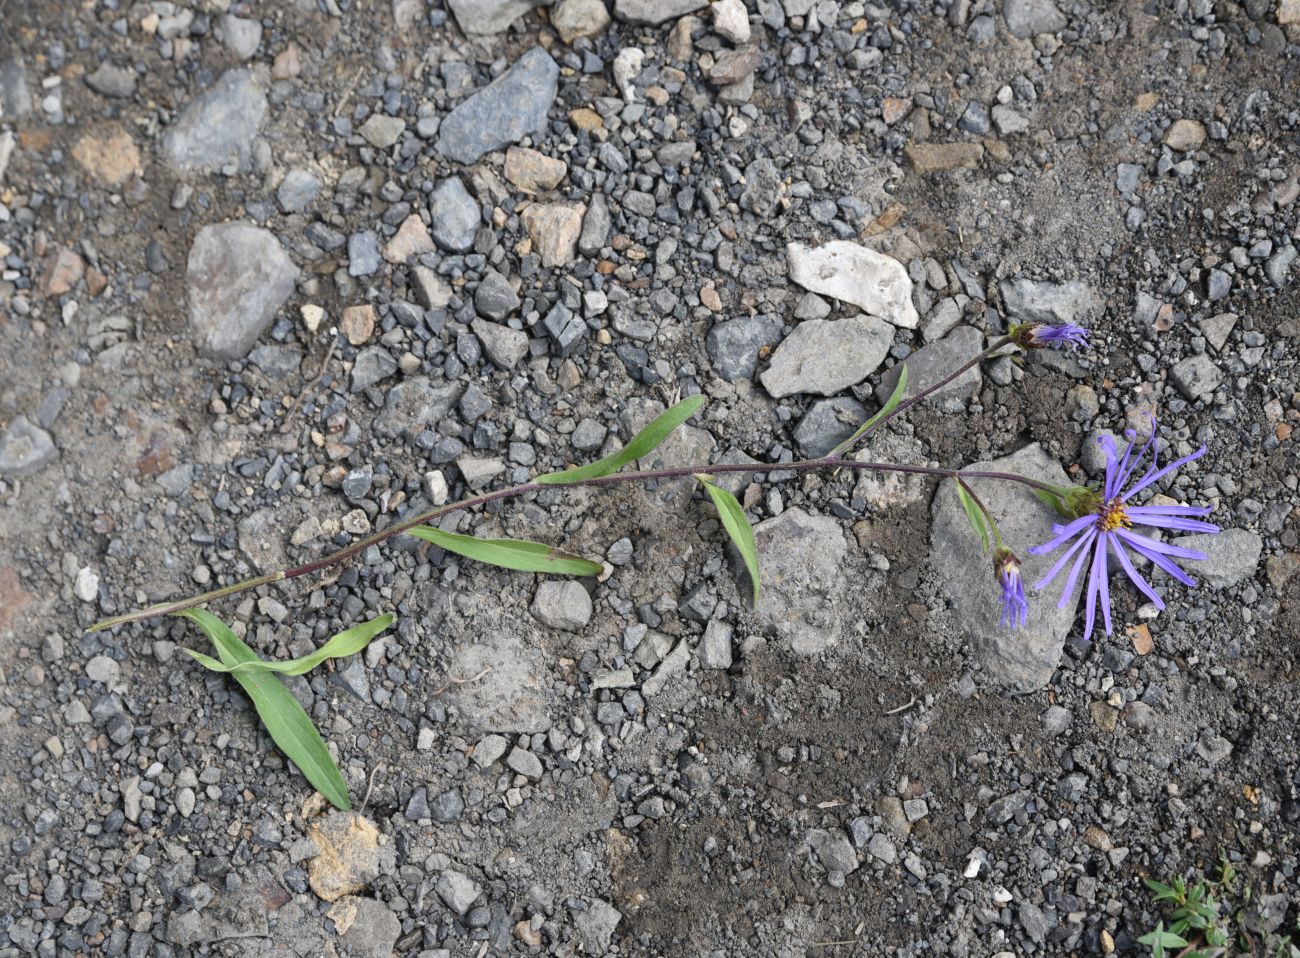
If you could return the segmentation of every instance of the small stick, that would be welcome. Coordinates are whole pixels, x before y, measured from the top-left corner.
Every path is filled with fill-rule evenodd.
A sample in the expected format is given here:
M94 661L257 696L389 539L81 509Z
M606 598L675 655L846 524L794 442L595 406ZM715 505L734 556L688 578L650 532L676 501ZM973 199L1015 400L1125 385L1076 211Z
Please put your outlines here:
M368 780L367 788L359 813L363 815L371 797L374 786L376 775L385 767L381 764L378 764L373 768Z
M340 116L352 94L362 74L362 68L358 68L352 79L345 89L333 114L334 117Z
M286 412L284 420L280 428L280 432L285 433L289 431L292 425L292 419L308 393L312 391L319 385L323 378L337 346L337 336L331 339L326 355L315 378L303 387L295 398Z
M882 713L882 716L890 716L902 713L917 704L917 699L914 694L907 703L894 709Z
M473 677L467 678L452 678L444 685L431 693L434 696L438 696L444 693L454 686L466 685L474 683L482 679L492 671L492 667L486 667Z

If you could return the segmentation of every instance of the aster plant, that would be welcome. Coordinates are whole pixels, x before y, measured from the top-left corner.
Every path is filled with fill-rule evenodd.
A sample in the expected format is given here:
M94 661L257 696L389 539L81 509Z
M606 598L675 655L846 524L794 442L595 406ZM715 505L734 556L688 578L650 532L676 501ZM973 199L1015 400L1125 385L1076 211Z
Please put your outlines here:
M1062 548L1063 554L1034 589L1044 589L1069 565L1060 607L1068 603L1087 566L1085 638L1092 635L1098 604L1107 634L1112 628L1108 574L1110 553L1136 587L1160 609L1164 600L1136 567L1135 558L1190 586L1195 582L1174 561L1204 558L1200 553L1135 532L1133 526L1169 531L1216 532L1219 528L1201 520L1208 508L1145 501L1153 486L1177 468L1204 455L1204 447L1161 468L1157 464L1157 428L1135 457L1133 432L1122 459L1105 439L1106 475L1101 488L1058 486L1015 473L860 460L853 455L876 430L985 360L1011 349L1078 349L1088 345L1088 330L1073 324L1019 323L948 375L907 397L908 371L904 364L890 397L874 415L824 457L793 462L685 465L650 469L625 469L647 456L705 404L702 394L684 398L652 421L623 448L602 459L396 519L386 527L309 563L221 586L203 594L168 601L99 622L90 627L91 632L166 615L183 616L204 631L218 657L185 650L200 666L231 675L247 693L273 741L333 805L349 808L348 790L325 744L309 718L278 676L302 675L329 659L356 654L394 621L386 614L341 632L309 655L290 661L265 661L218 617L198 607L253 589L333 568L398 535L407 534L464 558L508 569L543 574L594 577L604 572L604 565L547 544L526 540L481 538L447 532L432 523L452 514L540 492L550 486L605 486L694 477L744 563L755 603L760 597L761 569L754 535L741 503L716 481L722 475L856 471L897 473L955 479L956 495L984 549L992 555L995 584L1000 593L1000 625L1007 628L1024 627L1031 611L1018 557L1004 542L995 518L970 485L972 478L1017 483L1056 508L1066 521L1054 525L1052 539L1028 551L1036 556Z

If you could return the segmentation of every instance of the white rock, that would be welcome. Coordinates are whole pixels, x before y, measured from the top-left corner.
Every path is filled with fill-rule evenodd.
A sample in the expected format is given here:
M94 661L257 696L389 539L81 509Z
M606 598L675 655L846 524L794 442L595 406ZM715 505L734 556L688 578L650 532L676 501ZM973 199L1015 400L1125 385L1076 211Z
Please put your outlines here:
M636 99L633 82L642 70L645 55L641 49L633 47L621 49L614 62L613 69L613 76L616 84L626 102L633 103Z
M711 7L715 32L727 40L735 44L745 44L750 40L751 30L747 10L742 0L718 0Z
M92 602L97 598L99 585L99 578L96 572L90 567L82 567L77 574L74 586L75 593L79 599L85 602Z
M919 315L911 300L913 284L903 265L891 257L848 241L834 241L812 249L798 243L787 244L790 279L810 291L856 305L871 315L881 317L899 328L914 329L919 323Z

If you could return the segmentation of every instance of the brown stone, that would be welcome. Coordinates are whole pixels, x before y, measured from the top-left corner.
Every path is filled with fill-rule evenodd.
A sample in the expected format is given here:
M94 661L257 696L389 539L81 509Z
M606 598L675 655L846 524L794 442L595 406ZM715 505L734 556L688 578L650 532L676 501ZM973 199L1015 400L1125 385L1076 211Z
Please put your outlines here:
M1288 581L1300 568L1300 553L1290 553L1282 556L1270 556L1265 562L1265 568L1266 576L1271 586L1278 591L1282 590Z
M1131 640L1137 655L1146 655L1151 653L1154 647L1153 640L1148 626L1144 623L1136 626L1127 627L1126 631Z
M715 85L728 86L738 83L753 74L759 62L761 54L756 44L732 50L724 50L717 54L713 66L709 72L709 78Z
M8 633L15 623L20 612L33 601L33 595L23 589L21 581L13 568L8 566L0 566L0 635Z
M44 296L60 296L72 290L84 274L85 266L80 256L66 247L59 247L47 256L40 287Z
M532 241L534 251L540 255L543 267L564 267L576 257L577 243L582 227L582 221L586 211L585 205L577 203L554 203L550 204L536 204L523 211L522 221Z
M350 344L354 346L360 346L367 342L373 333L375 325L375 311L373 306L368 304L345 307L342 312L341 324L344 334Z
M436 247L419 215L413 213L404 220L395 235L384 247L383 256L389 263L398 264L404 263L411 257L435 251Z
M579 108L569 112L569 120L572 126L579 130L591 132L603 128L603 120L597 112L588 108Z
M882 103L882 118L887 125L892 125L907 117L913 108L912 100L893 97L885 97Z
M701 289L699 294L702 304L712 311L717 312L722 309L722 302L718 293L714 287L710 286L706 286Z
M555 188L568 172L567 164L561 160L549 157L535 150L523 147L513 146L507 151L504 167L504 177L521 190L528 193L539 193Z
M983 155L983 148L979 143L956 142L952 143L909 143L905 148L905 156L910 166L918 172L925 173L945 172L963 168L972 168L978 165Z
M107 286L108 281L106 275L93 266L88 266L85 273L85 278L87 290L92 297L98 297L104 290Z
M362 890L379 875L381 835L373 822L358 814L334 813L308 827L307 837L319 848L319 854L310 860L308 866L309 885L318 897L330 902Z
M1094 723L1100 730L1113 733L1116 728L1119 716L1118 709L1104 701L1093 701L1089 707L1090 715Z
M142 172L140 154L131 136L120 125L112 124L99 131L82 136L73 147L72 154L77 163L98 180L108 186L117 186L133 175Z
M284 80L297 77L301 71L301 63L299 50L296 44L291 42L286 48L276 55L271 72L272 80Z

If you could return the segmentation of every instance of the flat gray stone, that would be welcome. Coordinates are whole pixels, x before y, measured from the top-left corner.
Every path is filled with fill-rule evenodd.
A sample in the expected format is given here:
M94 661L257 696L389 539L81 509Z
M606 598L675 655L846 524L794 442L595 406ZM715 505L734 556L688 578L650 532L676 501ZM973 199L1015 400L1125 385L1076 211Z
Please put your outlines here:
M296 168L289 171L279 185L276 193L277 201L283 211L287 213L301 212L313 202L321 189L321 183L315 175L306 169Z
M29 114L32 109L32 101L31 92L28 86L26 69L22 60L18 58L0 60L0 118L11 120Z
M376 419L376 426L382 434L393 435L404 433L413 434L436 425L460 398L461 389L456 383L432 383L426 378L421 377L404 381L391 389L386 396L384 412Z
M960 365L978 355L984 347L984 335L972 327L963 326L955 329L942 340L929 344L906 358L908 381L904 399L917 395L948 375ZM930 395L928 402L950 398L969 399L977 395L982 381L979 367L975 366ZM876 400L883 405L892 393L901 374L901 364L896 364L882 379L876 391Z
M97 69L85 77L86 84L94 91L104 96L115 98L128 98L135 94L137 80L135 71L128 66L119 66L105 59Z
M23 416L18 416L13 419L0 439L0 476L10 477L34 474L58 458L59 453L49 433L33 424Z
M609 903L601 899L590 899L585 910L576 910L572 913L574 925L583 944L585 953L592 955L604 955L609 954L613 935L623 915Z
M1202 579L1212 587L1221 588L1235 585L1254 576L1262 554L1263 542L1259 535L1249 530L1238 528L1228 528L1217 534L1202 533L1185 536L1174 541L1176 545L1202 552L1207 556L1205 560L1183 562L1179 564L1194 577Z
M800 323L773 353L769 367L759 377L764 387L774 399L798 393L810 393L826 396L832 395L860 382L877 369L885 357L893 341L893 326L872 316L861 315L843 320L810 320Z
M468 35L490 35L504 31L515 20L537 6L547 6L554 0L448 0L448 5L451 9L461 30Z
M703 9L709 5L708 0L615 0L614 11L617 18L625 22L641 25L657 25Z
M1104 304L1097 292L1081 281L1075 280L1059 283L1044 282L1027 279L1014 279L1001 284L1001 294L1009 316L1019 321L1053 324L1072 323L1086 327L1093 316L1099 314Z
M391 958L402 929L401 921L387 905L375 898L358 896L344 899L351 910L352 922L340 939L347 947L347 953L355 958Z
M481 893L481 887L462 873L454 870L446 870L438 878L435 889L440 899L457 915L465 915L473 905Z
M519 297L507 279L495 270L488 270L475 291L474 298L475 308L479 314L495 321L500 322L520 307L521 303Z
M251 166L253 142L268 109L266 94L250 70L229 70L211 87L191 102L172 126L163 133L162 150L166 162L178 171L216 171L231 166L245 173Z
M919 324L919 315L911 300L913 283L904 266L893 258L858 244L846 241L834 241L812 248L796 242L787 245L790 280L810 291L855 305L869 314L883 319L900 328L913 329Z
M702 668L723 670L731 667L733 660L732 641L733 631L731 626L719 620L714 619L708 622L698 648L698 655Z
M351 388L353 392L360 392L396 373L398 368L396 361L385 347L377 345L364 348L357 356L353 364Z
M713 324L706 338L706 347L715 372L729 382L752 378L757 367L761 350L774 346L781 341L783 324L776 316L755 314L727 320Z
M753 613L755 624L783 639L797 655L816 655L837 642L842 625L840 608L834 594L840 579L840 568L847 554L848 544L839 523L829 516L808 513L799 508L791 508L774 518L759 523L753 528L758 551L761 558L762 593ZM733 562L741 595L749 594L750 585L739 560Z
M405 121L400 118L380 113L373 113L356 131L369 143L376 148L387 150L395 145L405 131L406 126Z
M1043 33L1054 33L1064 28L1067 24L1066 18L1052 0L1004 0L1003 13L1009 31L1018 38L1027 39Z
M849 396L820 400L811 406L795 428L793 434L804 458L816 458L826 455L841 442L849 438L869 417L864 406Z
M222 16L219 21L223 42L239 60L248 60L255 54L261 42L263 31L262 23L257 19L239 17L228 13Z
M1184 397L1191 401L1211 397L1223 378L1223 373L1208 355L1202 353L1186 358L1169 369L1169 379Z
M187 267L190 324L200 353L214 359L235 359L244 357L294 290L299 272L273 233L245 221L208 225L199 231L190 250Z
M549 110L556 97L559 72L557 64L543 48L535 47L521 56L506 73L462 102L444 118L439 128L437 148L445 157L464 164L474 163L486 153L545 130Z
M430 203L431 222L430 231L435 242L444 249L453 252L467 252L472 248L481 217L479 206L458 177L453 176L441 181L434 190Z
M957 499L954 479L941 482L932 504L931 549L929 561L945 598L952 604L959 628L973 647L977 661L991 679L1018 692L1031 692L1046 686L1059 662L1065 640L1074 622L1079 590L1063 609L1056 608L1062 582L1058 577L1041 596L1031 596L1026 626L1021 629L1003 629L997 625L1001 610L1000 595L989 556L981 551L981 544ZM1021 559L1023 581L1031 584L1042 577L1060 555L1032 556L1027 549L1048 540L1058 515L1019 484L972 478L969 483L997 520L1005 543ZM1066 485L1071 483L1059 464L1035 443L996 461L972 463L968 469L1015 472L1045 482Z
M576 631L585 627L590 621L593 611L592 600L586 589L578 582L571 579L551 579L542 582L538 587L532 607L532 614L547 626L568 631Z
M492 362L503 370L513 369L527 354L529 346L529 336L524 332L477 317L471 323L471 329L482 345L485 353Z

